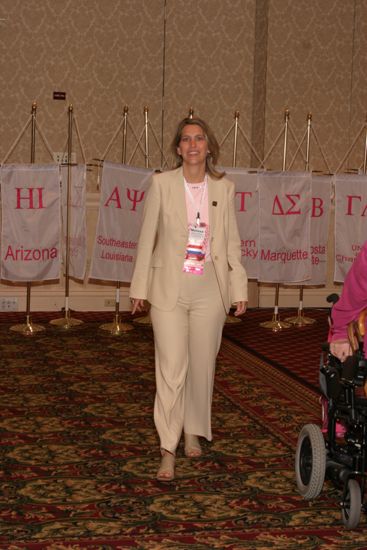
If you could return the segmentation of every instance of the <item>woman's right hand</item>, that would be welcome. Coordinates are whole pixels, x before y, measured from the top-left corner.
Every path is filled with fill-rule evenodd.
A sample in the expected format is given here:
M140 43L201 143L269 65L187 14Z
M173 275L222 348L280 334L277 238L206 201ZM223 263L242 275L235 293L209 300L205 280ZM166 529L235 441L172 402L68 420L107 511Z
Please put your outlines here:
M136 312L140 312L144 310L145 308L145 300L143 299L136 298L132 298L130 299L132 306L132 310L131 312L133 316Z
M352 350L349 341L345 339L340 339L342 340L336 340L332 342L330 342L330 350L331 354L338 358L341 362L345 361L347 357L352 355Z

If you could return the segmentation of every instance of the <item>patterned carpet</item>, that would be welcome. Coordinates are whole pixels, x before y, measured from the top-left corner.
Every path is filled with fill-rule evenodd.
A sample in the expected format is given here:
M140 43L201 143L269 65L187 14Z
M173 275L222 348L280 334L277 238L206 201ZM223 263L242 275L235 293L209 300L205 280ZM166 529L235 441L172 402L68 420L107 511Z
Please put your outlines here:
M213 408L214 441L204 445L204 455L198 460L184 458L182 444L178 452L176 480L172 483L159 483L154 478L159 459L152 417L154 390L153 342L150 328L140 326L117 338L99 329L98 318L104 321L109 317L83 315L86 323L67 332L46 324L51 315L34 316L34 321L43 321L47 329L30 337L8 331L11 324L20 320L15 314L0 318L0 457L0 548L13 550L146 549L227 549L356 548L366 548L367 528L364 516L359 529L348 533L341 525L338 492L327 482L319 499L308 503L297 494L294 476L294 448L299 429L306 422L319 422L318 395L311 382L301 383L296 374L298 359L290 376L293 359L281 366L277 354L273 365L259 357L267 351L274 335L257 329L259 312L248 312L244 323L227 327L218 362ZM252 354L233 340L244 331L255 348ZM292 333L288 332L286 350L293 356ZM298 350L301 358L309 353L308 346ZM254 340L264 340L265 344L255 346ZM317 371L317 366L310 363L308 369Z
M322 350L322 344L327 341L328 331L328 319L329 309L305 309L304 318L316 320L313 324L298 326L293 325L289 328L276 332L262 327L260 323L271 320L273 311L268 309L254 309L244 316L241 323L227 324L224 333L228 339L275 367L282 370L299 382L313 390L318 391L319 384L318 379L318 367ZM284 309L280 311L279 317L281 321L295 316L297 312L293 309Z

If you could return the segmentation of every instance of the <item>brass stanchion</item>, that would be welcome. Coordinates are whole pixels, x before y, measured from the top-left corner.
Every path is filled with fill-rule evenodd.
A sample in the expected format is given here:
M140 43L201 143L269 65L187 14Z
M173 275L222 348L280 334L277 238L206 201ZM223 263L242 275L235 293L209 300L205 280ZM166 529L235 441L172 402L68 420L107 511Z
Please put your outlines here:
M68 115L68 145L67 150L68 154L67 171L67 188L66 211L66 241L65 245L66 249L65 254L65 313L63 318L54 319L49 323L59 328L67 330L84 322L80 320L72 318L70 315L69 302L69 281L70 279L69 274L70 252L70 213L72 170L72 142L73 120L73 106L69 104Z
M306 140L305 171L311 171L310 161L311 153L310 155L311 147L311 134L312 134L318 147L326 166L329 173L330 173L330 168L328 164L327 160L319 143L315 132L312 127L312 113L307 113L307 128L305 133L297 149L291 162L291 166L303 143L306 137ZM286 321L296 326L300 327L309 325L314 323L317 321L315 319L305 316L303 310L303 295L304 285L300 286L299 299L299 305L297 315L292 317L287 318Z
M10 330L20 333L24 335L32 335L35 333L45 330L43 326L37 324L33 324L31 318L30 312L31 290L31 282L27 282L26 309L26 324L21 324L13 325ZM35 101L32 105L31 118L31 156L30 160L31 164L35 164L35 145L36 123L36 119L37 105Z
M241 322L243 321L239 318L234 316L235 315L228 314L226 317L225 324L237 324Z
M151 319L149 314L143 316L135 318L133 321L134 324L136 324L150 327L152 324Z
M311 318L304 315L303 306L303 293L304 287L302 286L300 287L299 298L299 306L298 311L296 316L292 316L284 319L286 322L296 326L299 327L310 325L316 322L316 319Z
M121 322L120 313L120 288L121 284L118 280L116 283L115 300L115 311L114 318L112 322L102 324L99 328L102 330L108 331L112 336L119 336L134 329L133 324ZM122 128L122 151L121 158L123 165L126 161L127 141L128 113L128 106L125 105L123 111L123 117L122 124L119 126L118 131L113 138L103 157L103 161L112 143L120 129Z
M275 303L273 316L271 321L267 321L260 323L261 327L270 329L274 332L277 332L283 329L289 328L292 326L287 322L281 321L279 317L279 313L278 309L279 303L279 291L280 285L276 283L275 292Z
M26 320L25 324L17 324L10 327L10 330L21 333L24 335L32 335L38 332L45 330L46 329L42 325L34 324L31 319L30 310L31 287L31 283L27 282L26 310Z
M295 326L300 327L310 325L316 322L316 320L305 316L303 310L303 297L304 287L302 284L299 288L299 305L297 315L285 319L285 321ZM306 149L305 170L308 171L310 170L310 156L311 134L311 128L312 114L308 112L307 119L307 129L306 133L307 137L306 142Z
M133 325L128 323L121 322L120 315L120 308L119 310L120 302L120 282L117 282L116 288L115 307L115 314L113 322L102 324L99 328L103 330L109 331L111 335L117 336L121 335L133 329Z
M283 329L288 328L291 326L288 322L282 322L279 318L278 305L279 307L279 292L280 286L278 282L275 287L275 303L273 316L271 321L267 321L260 323L260 326L271 329L273 332L277 332ZM288 109L286 109L284 115L284 119L285 123L284 128L283 162L282 169L284 172L286 169L286 164L287 150L288 140L289 118L290 114Z

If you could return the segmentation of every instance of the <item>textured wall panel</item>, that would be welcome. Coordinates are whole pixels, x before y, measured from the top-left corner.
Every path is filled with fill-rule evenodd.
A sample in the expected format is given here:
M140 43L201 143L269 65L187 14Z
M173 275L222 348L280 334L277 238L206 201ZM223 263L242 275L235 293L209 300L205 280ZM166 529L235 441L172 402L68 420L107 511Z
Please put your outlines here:
M348 147L348 140L353 43L354 1L341 2L337 0L312 0L297 2L290 0L278 0L269 3L268 69L267 74L266 112L266 142L268 151L282 127L284 108L290 108L290 123L299 142L306 128L307 113L312 112L314 130L330 165L334 169ZM311 150L313 168L324 170L325 165L315 144ZM269 163L271 167L282 167L282 152L279 148ZM295 149L290 139L289 146L289 162ZM301 161L297 166L302 167Z
M70 101L74 108L88 160L103 152L120 122L124 104L129 105L131 124L139 135L144 124L143 106L149 104L151 121L156 125L160 124L161 100L161 70L163 46L162 36L163 24L162 0L71 0L67 1L41 0L2 0L0 8L0 17L7 17L0 27L1 37L1 97L0 151L3 156L27 119L33 100L37 100L38 106L37 118L53 149L57 151L65 145L67 126L67 107ZM27 140L23 140L13 158L24 162L29 159ZM67 103L54 101L51 94L55 90L67 91ZM116 150L111 150L112 160L120 160L120 148L116 142ZM41 149L37 158L45 158Z
M240 124L246 134L251 138L251 121L252 97L255 1L249 0L200 0L169 0L167 4L167 32L165 104L165 127L167 131L167 139L171 139L176 124L182 117L187 115L189 108L193 106L195 114L206 119L214 129L220 142L234 123L234 110L240 110ZM231 133L222 150L221 160L225 164L232 164L233 142ZM239 140L238 165L247 165L249 161L249 151L244 142Z

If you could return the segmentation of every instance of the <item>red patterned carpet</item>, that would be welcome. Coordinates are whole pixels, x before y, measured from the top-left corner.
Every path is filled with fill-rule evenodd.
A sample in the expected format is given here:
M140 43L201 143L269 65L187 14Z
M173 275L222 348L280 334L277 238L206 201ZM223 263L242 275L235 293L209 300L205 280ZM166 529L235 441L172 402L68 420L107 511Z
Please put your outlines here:
M293 325L289 328L277 332L261 327L260 323L271 320L273 311L269 309L253 309L243 316L241 323L227 324L224 333L228 339L254 355L286 373L305 386L318 392L318 372L323 343L327 342L328 330L328 309L314 309L304 310L304 317L315 319L315 323L298 327ZM282 309L278 317L283 320L294 316L298 313L293 309Z
M110 315L83 315L86 324L65 332L46 323L56 314L33 315L34 321L45 323L46 330L28 338L9 331L11 324L22 320L14 314L0 322L0 458L0 548L13 550L148 549L294 549L300 547L309 549L366 548L367 530L365 517L357 530L349 532L342 528L339 505L340 494L327 482L319 498L309 503L297 495L294 472L294 449L299 428L306 422L319 422L319 410L316 383L317 366L310 357L309 332L289 332L282 351L273 351L285 336L258 329L258 320L270 312L251 311L247 314L242 323L228 327L219 356L213 406L214 442L204 444L204 456L194 461L184 458L181 446L178 451L176 480L172 483L158 483L154 477L158 463L157 440L152 419L154 387L154 355L151 329L142 326L119 337L113 337L99 329L100 321L110 320ZM302 382L298 361L307 355L308 368L303 361L301 367L311 378ZM263 359L271 348L275 358L269 361ZM312 344L318 356L319 341ZM243 347L252 344L252 354Z

